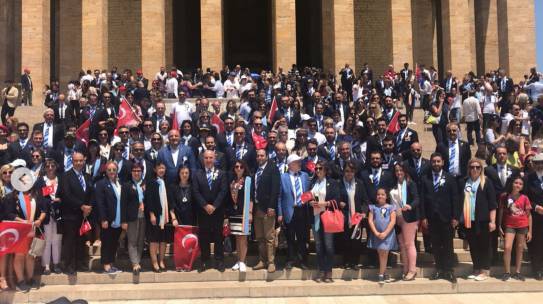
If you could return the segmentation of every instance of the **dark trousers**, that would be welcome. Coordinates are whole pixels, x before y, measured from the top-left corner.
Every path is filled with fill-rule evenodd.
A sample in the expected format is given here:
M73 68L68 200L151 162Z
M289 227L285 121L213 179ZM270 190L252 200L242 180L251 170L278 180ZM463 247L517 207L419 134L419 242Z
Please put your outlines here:
M354 227L351 228L346 227L344 232L342 236L343 236L342 244L343 258L343 263L345 264L358 265L359 263L362 244L359 239L352 240L351 237Z
M294 207L294 210L292 218L290 222L286 224L286 234L288 249L288 261L294 262L299 261L306 263L308 254L307 247L308 242L309 238L309 218L307 210L305 207Z
M468 142L471 146L474 142L473 137L473 132L475 132L475 140L478 144L481 143L481 132L479 120L472 122L467 122L467 134Z
M119 244L119 239L121 232L121 228L112 228L111 226L106 229L102 228L100 232L101 242L101 263L102 265L106 264L110 264L114 262Z
M408 120L409 121L413 121L413 116L414 110L415 104L414 106L414 101L413 99L411 104L408 104L406 100L404 100L404 104L406 108L406 113Z
M472 228L463 230L465 231L465 235L469 245L471 258L472 260L474 270L489 270L491 261L490 234L488 224L488 222L472 222Z
M202 262L206 262L210 260L210 244L214 242L214 256L217 261L223 261L224 257L223 236L222 230L223 224L222 218L215 215L208 215L200 214L198 220L200 224L199 227L199 238L201 249L201 258Z
M446 127L440 124L435 124L433 125L432 126L432 131L436 144L436 145L440 143L445 141L447 137L446 136Z
M484 114L483 112L483 131L485 131L488 127L489 124L491 120L494 116L493 114Z
M528 244L529 254L531 262L532 267L532 271L535 273L543 270L543 216L533 213L532 214L532 240Z
M85 258L84 249L85 247L84 242L84 238L79 235L79 230L81 226L81 220L63 220L62 225L62 246L61 255L63 256L64 262L65 267L75 270L79 264L83 263Z
M15 107L13 107L13 108L9 106L7 101L4 101L4 103L1 110L1 120L3 125L6 125L8 116L11 117L13 116L15 111Z
M453 239L454 234L454 230L449 222L444 222L437 218L429 220L429 226L430 234L432 245L432 252L434 256L437 271L449 272L453 271L454 262Z

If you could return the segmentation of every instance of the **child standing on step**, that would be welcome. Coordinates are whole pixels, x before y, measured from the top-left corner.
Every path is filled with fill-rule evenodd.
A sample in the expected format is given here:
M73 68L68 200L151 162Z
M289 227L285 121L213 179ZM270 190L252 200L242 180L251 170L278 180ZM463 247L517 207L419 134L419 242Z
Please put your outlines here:
M509 185L507 193L502 195L500 202L498 217L499 234L505 238L504 253L503 257L505 270L501 280L508 281L513 278L524 282L524 278L521 272L521 268L523 253L526 243L531 241L532 233L532 229L531 204L529 198L520 192L524 189L524 180L519 176L514 178ZM515 274L512 277L510 271L512 247L515 240L516 240Z
M387 202L387 192L382 188L378 188L376 195L376 203L369 206L369 214L368 223L371 230L370 238L368 243L368 247L377 250L379 261L379 269L378 282L382 284L391 282L389 275L385 274L388 256L390 250L397 250L396 236L394 228L396 223L396 216L395 207Z

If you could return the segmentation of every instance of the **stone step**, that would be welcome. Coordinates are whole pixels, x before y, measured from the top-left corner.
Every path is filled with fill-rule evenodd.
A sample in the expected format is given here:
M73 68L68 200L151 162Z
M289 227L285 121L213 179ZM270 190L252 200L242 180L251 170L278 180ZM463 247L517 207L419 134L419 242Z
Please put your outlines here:
M424 278L409 282L398 282L380 285L374 281L362 280L345 281L337 280L332 284L318 283L311 280L279 280L271 282L259 281L231 282L207 282L203 284L199 282L156 283L128 284L94 284L70 286L62 285L45 286L40 289L26 294L9 292L0 293L0 303L7 303L48 302L63 296L71 300L80 299L96 301L182 299L208 298L273 297L303 297L326 296L401 295L428 294L448 294L494 292L528 292L541 291L543 283L532 279L521 282L516 281L506 282L493 278L483 282L467 281L460 278L458 284L452 284L444 280L432 281Z
M150 283L193 282L204 282L227 281L235 282L252 281L299 280L310 280L318 276L318 270L303 270L296 268L289 270L278 269L276 272L271 274L264 270L254 271L249 267L247 273L242 273L228 269L222 273L214 269L209 269L202 273L196 271L186 272L167 271L159 274L149 271L145 271L140 273L139 277L135 277L131 272L123 272L114 276L93 272L78 272L76 276L68 276L64 274L53 274L40 277L41 281L45 286L54 285L109 284ZM347 270L339 268L333 268L333 279L346 281L353 280L371 280L375 279L378 273L377 269L364 268L357 270ZM472 263L459 263L455 268L456 275L460 277L464 277L472 273ZM427 264L417 267L418 278L428 278L435 272L432 264ZM387 270L388 274L395 278L400 278L402 273L401 265ZM499 276L503 273L503 267L499 266L495 266L491 268L491 274ZM524 265L522 270L525 275L529 275L530 271L529 265Z

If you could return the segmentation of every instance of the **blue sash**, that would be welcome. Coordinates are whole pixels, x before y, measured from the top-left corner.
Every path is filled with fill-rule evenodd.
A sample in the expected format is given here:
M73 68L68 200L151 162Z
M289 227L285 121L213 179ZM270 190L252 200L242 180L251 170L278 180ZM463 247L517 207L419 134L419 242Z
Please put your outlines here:
M244 191L244 204L243 208L242 225L242 233L245 234L249 234L250 224L249 216L250 214L250 202L251 184L252 180L250 176L245 178Z

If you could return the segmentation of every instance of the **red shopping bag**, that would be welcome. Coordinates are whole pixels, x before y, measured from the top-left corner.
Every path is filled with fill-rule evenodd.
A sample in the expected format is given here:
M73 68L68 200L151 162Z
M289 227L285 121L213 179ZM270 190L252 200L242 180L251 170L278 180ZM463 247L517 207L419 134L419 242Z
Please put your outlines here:
M80 236L82 236L86 233L90 231L92 228L91 224L90 223L86 217L85 217L82 222L79 232Z
M324 228L324 232L329 233L338 233L344 231L344 216L337 206L337 202L333 200L331 203L332 208L329 208L321 214L321 219Z

